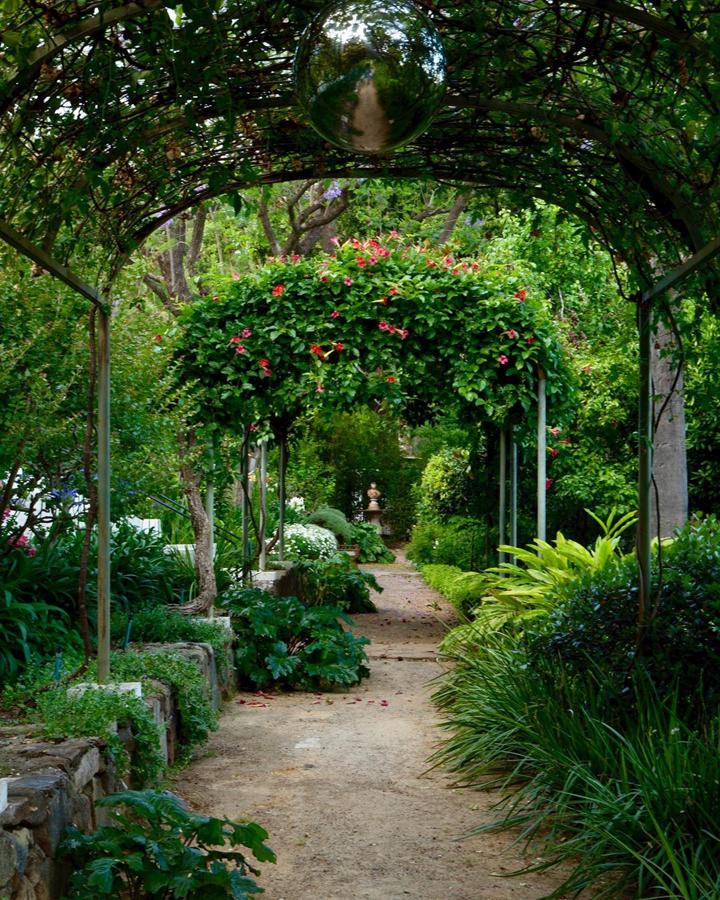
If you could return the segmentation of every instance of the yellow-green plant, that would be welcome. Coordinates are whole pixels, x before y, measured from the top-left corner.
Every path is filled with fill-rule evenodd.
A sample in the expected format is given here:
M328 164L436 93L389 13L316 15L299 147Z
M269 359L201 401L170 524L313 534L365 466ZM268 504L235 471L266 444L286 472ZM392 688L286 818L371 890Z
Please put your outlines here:
M528 621L547 615L553 608L557 599L557 588L588 572L597 571L621 559L623 555L620 546L621 536L638 521L634 512L619 516L614 508L604 521L590 511L585 510L600 526L602 533L590 547L586 547L558 532L552 543L536 538L526 549L502 544L499 549L515 560L485 570L482 574L484 588L479 605L472 612L473 620L450 631L443 642L442 651L449 653L484 640L488 633L503 630L515 633L522 630Z

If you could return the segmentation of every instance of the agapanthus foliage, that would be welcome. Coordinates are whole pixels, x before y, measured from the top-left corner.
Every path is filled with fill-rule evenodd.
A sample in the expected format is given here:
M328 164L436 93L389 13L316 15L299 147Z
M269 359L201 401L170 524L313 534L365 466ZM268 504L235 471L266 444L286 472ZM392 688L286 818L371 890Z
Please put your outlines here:
M412 420L425 420L458 401L469 418L503 424L519 420L535 405L539 372L546 373L549 397L557 400L568 395L569 381L556 331L542 299L534 293L526 272L454 257L423 247L403 246L392 233L387 240L349 240L330 255L273 260L254 275L221 283L216 293L187 308L177 352L178 376L197 385L203 419L234 430L269 425L276 432L286 430L300 414L317 405L345 408L361 403L386 401Z

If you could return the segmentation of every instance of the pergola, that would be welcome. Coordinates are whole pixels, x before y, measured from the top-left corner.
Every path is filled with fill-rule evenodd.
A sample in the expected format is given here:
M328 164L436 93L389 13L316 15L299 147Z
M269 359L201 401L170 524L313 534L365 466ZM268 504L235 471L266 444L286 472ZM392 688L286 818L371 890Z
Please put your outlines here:
M640 523L638 547L642 592L647 596L650 562L651 394L648 371L651 298L718 252L720 181L720 16L711 5L688 0L659 0L632 5L616 0L417 0L442 35L449 64L449 91L432 127L412 145L387 157L355 156L328 146L303 120L293 96L292 59L302 29L323 4L308 0L190 0L176 9L157 0L47 0L4 0L0 35L0 236L98 306L99 340L98 424L100 677L106 677L109 594L109 296L115 276L134 249L160 225L199 202L252 185L319 177L422 177L543 198L584 219L606 245L628 263L644 293L638 296L643 390L640 407ZM710 297L718 274L710 263L701 270ZM653 289L658 273L681 267Z

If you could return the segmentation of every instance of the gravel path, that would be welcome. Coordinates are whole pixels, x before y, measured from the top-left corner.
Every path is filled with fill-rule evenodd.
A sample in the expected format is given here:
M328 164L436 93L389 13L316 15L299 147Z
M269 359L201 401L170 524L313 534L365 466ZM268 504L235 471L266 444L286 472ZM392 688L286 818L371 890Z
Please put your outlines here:
M370 638L371 678L348 692L319 695L297 693L262 696L243 693L226 705L220 728L201 755L176 778L173 787L197 809L216 815L256 820L267 828L279 864L263 866L261 881L267 900L442 900L536 900L551 892L558 881L548 874L506 879L497 877L518 867L522 861L509 835L486 835L457 840L480 822L497 796L451 788L448 776L438 770L427 774L427 761L437 737L437 718L429 698L432 680L443 671L435 656L436 647L453 615L446 604L402 559L392 566L368 566L386 590L377 599L379 614L356 616L357 630Z

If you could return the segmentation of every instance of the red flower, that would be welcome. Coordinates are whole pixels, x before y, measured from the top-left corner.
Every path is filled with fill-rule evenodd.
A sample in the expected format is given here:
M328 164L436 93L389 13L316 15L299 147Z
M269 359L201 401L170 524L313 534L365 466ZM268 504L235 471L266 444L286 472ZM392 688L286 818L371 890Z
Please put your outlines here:
M410 333L408 329L399 329L398 332L401 336L401 340L406 340Z
M353 279L348 276L347 275L344 279L344 285L349 286L353 284Z
M291 256L291 262L296 263L300 260L300 256L296 254L295 254Z
M341 352L344 348L344 344L341 342L337 342L333 345L336 352Z
M545 490L549 490L554 482L554 479L550 478L547 478L545 484Z
M251 336L251 330L247 327L242 330L242 336L243 338L247 338Z
M336 309L331 312L330 317L334 319L335 319L339 318L341 314L340 313L337 309Z
M508 330L502 333L511 339L515 339L518 337L518 333L513 329Z
M153 340L156 342L162 342L163 338L163 336L159 334L158 334L154 336Z
M558 450L552 447L548 447L548 451L551 457L554 458L558 456Z
M255 432L258 430L258 426L255 424L250 424L248 428L249 431L251 432Z
M437 267L437 263L433 260L429 258L426 258L426 266L431 267Z
M311 353L324 358L325 354L321 346L317 344L313 344L310 348Z
M498 357L498 363L503 366L507 365L509 361L509 358L504 354L500 354Z
M329 280L327 276L323 275L321 276L320 277L320 281L323 283L328 283Z
M478 271L480 268L479 264L477 262L473 262L471 265L472 271Z
M360 249L362 246L361 242L356 238L352 238L350 242L351 246L355 249Z
M559 435L561 429L556 426L549 429L550 433L555 437Z
M378 326L380 330L384 331L388 331L391 330L391 326L385 321L381 321Z
M388 305L388 301L389 302L387 297L383 297L378 300L374 302L383 305Z
M366 266L366 261L364 257L360 256L359 256L357 257L356 258L356 263L358 267L363 268Z
M527 289L522 289L514 294L514 298L520 300L518 301L524 302L526 298L527 294Z
M262 367L264 368L269 366L269 360L265 358L261 358L263 359L260 359L258 364Z
M396 377L392 376L388 376L386 379L387 382L391 384L396 383L397 380Z
M394 296L398 294L399 292L398 288L396 287L391 287L389 291L389 294Z
M285 290L285 284L277 284L272 290L272 296L282 296Z
M232 336L229 343L232 344L237 344L241 342L241 337L237 335L233 335L235 336Z
M237 354L241 354L245 352L246 350L245 346L241 344L240 344L236 346L235 351Z
M270 377L272 373L272 371L270 367L264 367L263 369L263 373L265 377Z
M526 343L528 344L532 344L535 343L536 339L536 337L534 336L530 336L526 339Z
M390 256L391 255L389 250L388 249L383 247L379 247L377 251L377 255L380 257L386 258Z

